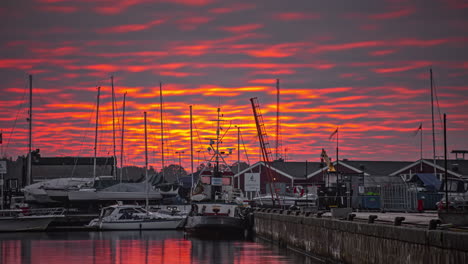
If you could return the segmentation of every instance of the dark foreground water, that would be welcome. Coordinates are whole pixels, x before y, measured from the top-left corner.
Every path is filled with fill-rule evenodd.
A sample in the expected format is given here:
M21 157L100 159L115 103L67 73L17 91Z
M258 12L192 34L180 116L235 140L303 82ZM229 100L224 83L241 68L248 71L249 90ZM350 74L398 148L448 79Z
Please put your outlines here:
M0 233L0 264L85 264L129 264L152 263L174 263L178 264L224 263L240 264L247 263L264 264L295 263L320 263L314 259L291 250L276 247L269 243L258 240L256 242L240 240L202 240L192 237L185 238L182 231L117 231L115 232L76 232L22 233Z

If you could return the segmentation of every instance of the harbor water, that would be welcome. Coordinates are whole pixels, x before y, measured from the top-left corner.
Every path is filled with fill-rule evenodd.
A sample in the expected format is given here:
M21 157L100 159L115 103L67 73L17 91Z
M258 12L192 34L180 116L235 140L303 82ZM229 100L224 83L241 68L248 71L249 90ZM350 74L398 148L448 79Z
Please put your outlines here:
M250 263L260 264L301 263L321 263L315 259L290 249L280 248L260 239L254 241L221 239L213 240L208 240L185 236L183 231L127 231L85 232L80 231L68 232L40 232L18 233L0 233L0 264L86 264L90 263L109 264L171 263L183 264L188 263L194 264L203 263L231 263L235 264Z

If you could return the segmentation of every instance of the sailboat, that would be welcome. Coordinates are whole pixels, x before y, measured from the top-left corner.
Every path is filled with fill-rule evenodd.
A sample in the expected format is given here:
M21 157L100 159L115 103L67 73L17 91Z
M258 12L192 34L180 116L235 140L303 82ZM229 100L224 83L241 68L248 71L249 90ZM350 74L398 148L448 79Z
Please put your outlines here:
M198 181L192 190L191 201L191 210L188 215L185 226L186 232L196 235L207 236L244 235L245 223L242 201L242 194L240 190L234 189L233 184L233 173L220 169L220 162L225 160L219 151L220 137L220 109L218 108L218 113L216 139L210 141L210 148L214 153L209 162L214 162L214 166L207 166L200 172Z
M49 208L33 209L26 207L23 208L3 209L3 202L2 204L2 210L0 210L0 232L36 231L42 231L46 229L51 222L57 218L61 218L64 217L64 208ZM26 181L28 185L32 180L31 174L32 164L32 96L32 75L29 75L30 92L29 101L29 116L28 120L29 124L29 147L27 169L27 177ZM3 188L2 184L1 188Z
M151 212L148 210L149 202L149 190L148 167L147 133L146 116L146 112L144 112L145 149L145 191L146 195L145 200L145 208L138 205L125 205L119 204L103 208L100 213L99 218L93 219L88 225L89 227L96 228L100 230L137 230L160 229L175 229L182 223L185 218L183 215L172 215L155 212Z

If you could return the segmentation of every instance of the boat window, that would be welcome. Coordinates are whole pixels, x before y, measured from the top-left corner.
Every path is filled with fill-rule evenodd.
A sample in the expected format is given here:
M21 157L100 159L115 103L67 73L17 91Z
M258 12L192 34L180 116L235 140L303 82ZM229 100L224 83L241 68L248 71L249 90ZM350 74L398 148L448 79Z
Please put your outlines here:
M222 180L222 184L225 186L230 186L231 184L231 177L223 177Z
M133 209L135 208L123 208L119 210L119 213L122 214L132 214L137 212L139 212Z
M201 181L203 184L211 184L211 177L207 176L202 176Z
M108 209L104 209L103 213L103 217L105 217L111 215L112 213L115 209L113 208L106 208Z
M141 208L135 208L134 210L139 213L147 213L147 211Z

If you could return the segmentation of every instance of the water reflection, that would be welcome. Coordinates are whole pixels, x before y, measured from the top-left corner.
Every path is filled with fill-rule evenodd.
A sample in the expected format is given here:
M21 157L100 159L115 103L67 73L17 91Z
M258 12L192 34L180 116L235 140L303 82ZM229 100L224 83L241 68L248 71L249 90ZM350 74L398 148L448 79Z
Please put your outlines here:
M85 264L89 263L110 264L170 263L184 264L219 263L237 264L252 263L260 264L267 263L275 264L284 263L316 263L311 259L300 254L289 251L281 250L269 244L265 243L235 240L201 240L192 237L184 238L183 232L177 231L145 231L141 232L129 231L120 231L116 232L62 232L40 233L6 233L0 234L0 263L11 264L56 264L60 263L73 264Z

